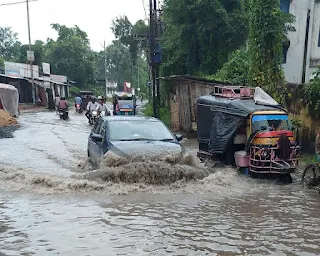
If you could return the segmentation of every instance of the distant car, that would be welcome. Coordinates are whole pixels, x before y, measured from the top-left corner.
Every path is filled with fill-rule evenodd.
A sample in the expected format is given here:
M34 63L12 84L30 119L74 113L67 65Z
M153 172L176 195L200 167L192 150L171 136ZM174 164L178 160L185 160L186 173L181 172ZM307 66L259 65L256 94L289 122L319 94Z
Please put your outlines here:
M179 142L184 138L180 135L173 135L165 125L160 120L151 117L135 116L107 116L99 118L88 138L88 156L94 165L99 166L102 156L109 151L121 157L131 157L149 159L155 159L165 155L183 154L183 149Z

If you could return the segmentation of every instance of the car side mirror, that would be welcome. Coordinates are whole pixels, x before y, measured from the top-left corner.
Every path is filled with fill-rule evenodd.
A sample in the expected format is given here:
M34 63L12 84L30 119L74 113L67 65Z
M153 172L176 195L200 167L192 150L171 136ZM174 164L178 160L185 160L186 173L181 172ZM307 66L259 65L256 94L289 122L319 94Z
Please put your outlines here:
M183 135L177 134L175 136L178 141L181 141L183 139Z
M102 142L103 138L102 135L98 134L93 134L92 136L92 140L96 142Z

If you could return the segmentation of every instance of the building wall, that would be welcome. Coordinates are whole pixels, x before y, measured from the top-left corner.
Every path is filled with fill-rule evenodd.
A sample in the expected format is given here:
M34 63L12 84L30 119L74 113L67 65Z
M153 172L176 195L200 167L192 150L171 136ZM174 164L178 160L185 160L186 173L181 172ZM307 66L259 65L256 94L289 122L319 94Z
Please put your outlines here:
M287 82L291 83L298 84L302 82L303 61L304 55L304 47L306 30L306 26L308 7L307 0L293 0L290 5L289 12L295 16L296 20L293 25L297 31L288 33L288 38L290 41L290 46L287 53L286 63L283 64L283 68L285 77Z
M313 18L312 35L311 39L312 43L311 48L311 57L310 55L311 60L320 60L320 47L319 43L320 25L320 2L313 2L314 6L313 10Z
M306 76L305 82L308 83L317 69L317 66L320 65L320 48L318 44L320 27L320 2L315 2L315 0L290 0L290 5L289 12L295 16L296 20L294 24L296 31L288 33L288 38L290 41L290 46L287 53L286 62L282 65L284 70L285 78L288 83L298 84L302 83L303 75L304 49L306 32L308 9L310 9L310 13L309 36L307 52L306 68L305 72ZM281 0L281 2L285 2L289 0Z
M310 65L309 69L310 79L312 79L315 75L314 73L318 70L318 66L320 66L320 37L319 39L320 33L320 2L314 2L313 14L312 35L311 39L310 60Z
M201 96L208 95L213 92L213 88L216 83L209 83L197 81L187 80L183 80L181 81L174 81L175 93L170 93L170 103L171 125L173 130L179 130L187 132L192 132L197 131L197 119L196 121L197 113L197 99Z

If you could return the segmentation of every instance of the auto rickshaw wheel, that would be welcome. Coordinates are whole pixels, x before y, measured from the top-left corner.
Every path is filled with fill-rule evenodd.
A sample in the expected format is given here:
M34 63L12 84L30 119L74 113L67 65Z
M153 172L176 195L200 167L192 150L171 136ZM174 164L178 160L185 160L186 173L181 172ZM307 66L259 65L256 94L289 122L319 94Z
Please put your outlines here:
M314 164L309 164L305 169L302 176L301 183L304 188L308 188L315 187L319 185L320 185L320 171L318 165Z

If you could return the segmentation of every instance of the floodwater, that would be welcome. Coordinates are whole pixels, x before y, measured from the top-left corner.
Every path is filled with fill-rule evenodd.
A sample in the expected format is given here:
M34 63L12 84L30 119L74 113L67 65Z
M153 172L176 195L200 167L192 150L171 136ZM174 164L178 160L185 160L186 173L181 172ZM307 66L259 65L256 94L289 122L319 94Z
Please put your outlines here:
M290 185L278 185L270 181L255 180L239 175L231 168L215 168L205 179L187 181L181 180L164 185L117 183L106 181L86 180L82 173L90 171L86 162L86 151L87 139L90 129L84 116L70 112L70 121L63 121L53 112L41 112L37 113L23 113L18 120L22 127L14 132L14 138L0 139L0 255L320 255L320 197L316 193L302 190L298 182ZM186 148L193 154L196 150L194 141L185 141ZM182 165L175 167L182 173ZM299 181L299 173L294 178ZM194 169L202 170L200 165Z

